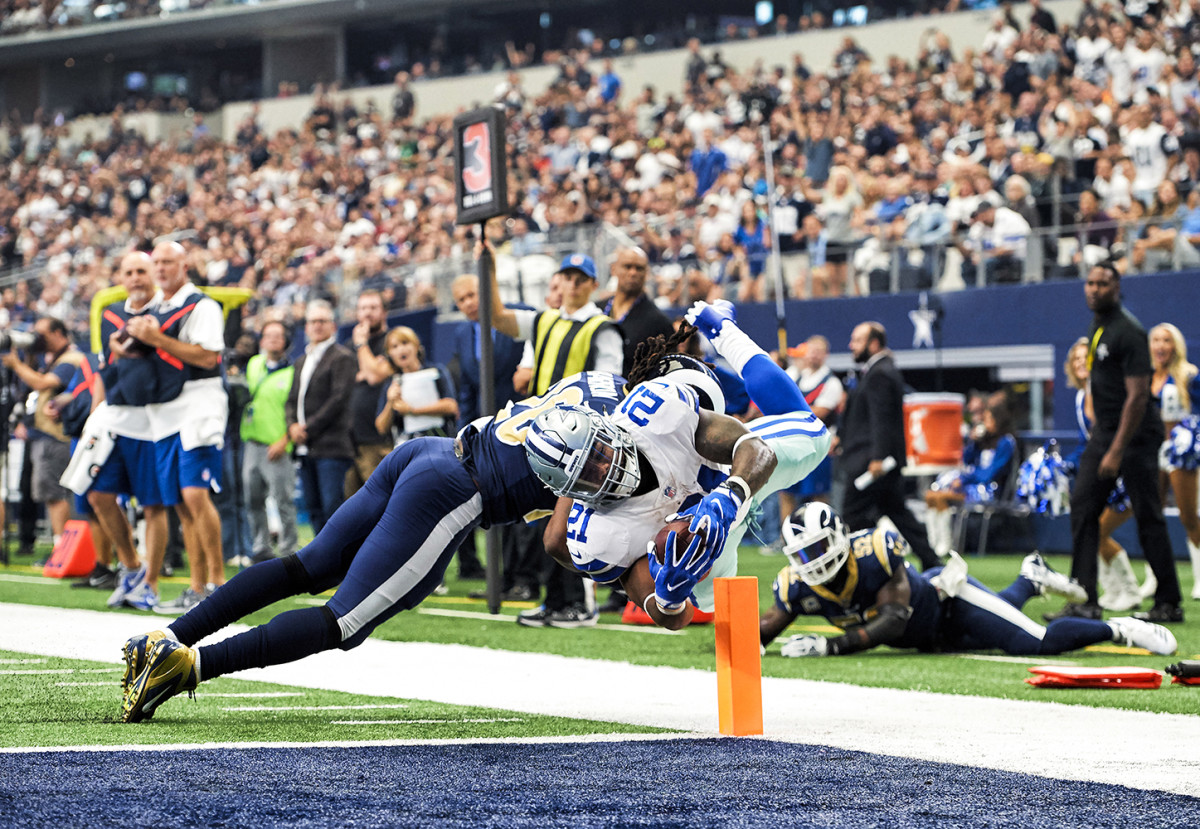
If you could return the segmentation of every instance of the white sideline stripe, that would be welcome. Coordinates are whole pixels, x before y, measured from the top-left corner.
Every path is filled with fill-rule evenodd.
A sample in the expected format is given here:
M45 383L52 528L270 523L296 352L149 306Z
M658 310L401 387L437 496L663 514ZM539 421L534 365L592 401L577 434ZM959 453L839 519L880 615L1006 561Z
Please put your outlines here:
M1068 666L1077 665L1077 662L1068 660L1057 660L1035 657L1004 656L980 654L954 654L959 658L982 661L1018 664L1059 665Z
M83 669L69 668L61 669L24 669L0 670L0 675L42 675L63 674L86 673L115 673L117 669L113 668L87 668Z
M710 733L610 733L572 736L568 735L525 737L462 738L432 739L428 738L408 739L319 741L309 742L228 742L163 744L92 745L55 747L44 746L0 748L0 754L22 754L68 752L170 752L196 750L227 750L396 747L423 746L463 746L512 744L521 745L670 741L701 739L714 739Z
M973 697L795 679L765 678L762 683L765 738L937 762L1200 796L1200 755L1179 748L1200 745L1200 716L1141 712L1039 701ZM717 729L717 679L714 672L455 645L369 639L351 651L332 650L296 662L237 674L240 679L404 700L416 699L502 710L506 714L543 715L615 722L716 736ZM147 619L136 615L0 603L0 650L121 664L119 643L146 629ZM1013 666L1012 687L1023 687L1024 669ZM1072 699L1071 695L1047 691L1041 700ZM1140 693L1187 693L1186 689L1168 687ZM221 633L229 636L246 628L233 625ZM877 668L889 670L885 655ZM178 705L171 716L186 715ZM671 693L646 693L668 687ZM113 712L119 697L114 688Z
M524 722L524 718L473 718L451 719L430 719L361 720L343 720L331 721L332 725L362 726L369 725L400 725L423 724L483 724L513 722Z
M485 612L451 610L436 608L418 608L417 612L424 615L490 621L500 620L509 621L515 621L518 616L507 614L493 614ZM686 635L686 630L673 631L652 626L639 625L611 624L606 623L593 625L590 629L610 630L629 633L637 633L675 636Z
M210 698L268 698L301 697L306 695L302 692L243 692L209 693L205 692L204 696Z
M26 658L20 659L0 658L0 664L41 664L47 662L47 660L42 658Z
M110 681L104 681L102 682L57 682L53 684L57 687L101 687L108 686L110 687L114 684Z
M220 710L231 712L285 711L340 711L386 709L405 709L410 707L409 704L370 704L348 705L310 706L249 706L227 707Z
M26 576L14 574L0 574L0 581L6 581L19 583L36 584L60 584L64 583L64 579L39 576Z

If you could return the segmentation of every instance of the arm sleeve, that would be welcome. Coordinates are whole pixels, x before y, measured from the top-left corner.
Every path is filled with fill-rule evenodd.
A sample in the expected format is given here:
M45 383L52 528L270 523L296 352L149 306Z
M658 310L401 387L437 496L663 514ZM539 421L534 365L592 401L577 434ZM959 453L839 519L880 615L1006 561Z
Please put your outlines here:
M971 472L967 472L962 475L963 483L981 484L999 483L1012 460L1015 453L1015 441L1011 435L1004 435L999 441L993 453L989 464L976 466Z
M623 374L624 350L624 343L619 329L614 325L606 323L595 335L594 344L595 354L594 369L598 371L604 371L619 375Z

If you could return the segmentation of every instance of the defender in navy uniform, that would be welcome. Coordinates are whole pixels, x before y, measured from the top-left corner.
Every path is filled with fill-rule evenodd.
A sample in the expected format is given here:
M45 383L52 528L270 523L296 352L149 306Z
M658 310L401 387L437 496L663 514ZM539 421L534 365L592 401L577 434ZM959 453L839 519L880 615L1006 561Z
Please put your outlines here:
M149 717L166 698L195 688L198 682L235 671L290 662L321 651L356 647L380 624L401 611L415 607L441 582L445 569L463 538L477 527L531 520L554 509L556 496L543 486L528 464L523 443L526 432L538 414L561 404L584 405L595 412L611 412L621 400L623 379L613 374L589 372L559 381L542 396L511 404L494 418L478 419L464 428L458 438L418 438L389 454L363 488L345 502L311 543L294 556L262 562L243 571L164 630L135 637L125 644L126 669L122 719L131 723ZM337 591L324 606L287 611L245 633L196 649L194 643L247 615L284 598L304 593L318 594L336 586Z
M952 553L950 564L919 573L904 560L909 547L902 537L891 531L868 529L849 534L839 516L825 503L810 503L797 510L784 523L785 551L790 561L772 584L776 603L760 618L760 638L764 648L800 615L821 616L845 632L832 638L809 634L790 637L781 648L784 656L821 656L853 653L881 645L930 651L998 649L1013 655L1054 655L1104 641L1139 647L1164 655L1176 651L1176 638L1162 626L1130 618L1118 618L1105 621L1062 617L1044 628L1020 611L1024 603L1039 592L1078 597L1083 588L1047 566L1036 553L1025 558L1018 578L998 595L967 574L964 561Z

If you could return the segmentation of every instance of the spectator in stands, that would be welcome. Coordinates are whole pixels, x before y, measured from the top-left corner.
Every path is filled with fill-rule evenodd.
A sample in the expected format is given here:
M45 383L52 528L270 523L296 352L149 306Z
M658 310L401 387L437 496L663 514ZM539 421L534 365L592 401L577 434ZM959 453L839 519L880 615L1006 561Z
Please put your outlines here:
M34 325L35 340L29 350L31 356L37 355L44 370L35 369L20 359L14 351L7 351L2 358L3 365L12 370L18 379L38 394L31 424L25 435L33 463L33 499L44 505L50 522L53 544L57 545L70 514L70 492L59 482L71 457L70 442L64 433L61 422L51 413L50 404L54 397L66 387L85 358L71 340L68 330L59 318L42 316Z
M992 500L1004 494L1004 487L1012 470L1017 446L1012 433L1011 418L1008 407L1001 397L987 405L982 418L982 431L972 435L964 447L961 468L941 474L924 494L927 510L925 519L930 545L939 558L945 559L953 548L950 506L968 503L980 503Z
M742 203L740 220L733 237L733 241L746 262L747 273L740 281L737 293L737 302L755 302L762 301L764 294L762 282L767 259L771 248L771 240L767 223L759 213L755 200L748 199Z
M1148 205L1152 203L1157 186L1167 177L1168 171L1174 166L1179 148L1177 140L1161 124L1154 121L1155 112L1148 103L1134 107L1131 125L1122 142L1122 151L1131 159L1135 173L1132 183L1132 195Z
M241 433L244 449L243 484L245 508L249 520L252 542L252 558L255 563L274 557L267 515L267 498L273 499L279 515L278 557L287 557L297 550L295 495L296 481L295 466L290 454L292 447L287 436L286 402L294 377L294 366L289 358L290 332L283 322L274 319L263 324L259 344L260 351L249 360L245 371L250 400L241 420Z
M727 161L725 153L715 144L715 134L713 129L705 128L702 133L702 138L696 145L689 159L689 169L695 177L695 191L698 196L704 196L727 168Z
M1089 268L1098 262L1108 259L1117 234L1117 225L1116 220L1100 208L1100 201L1096 192L1089 188L1081 192L1079 198L1079 209L1075 219L1081 244L1074 256L1075 264L1082 262Z
M1144 233L1133 242L1130 260L1132 267L1151 272L1171 267L1179 226L1188 209L1180 197L1175 183L1165 179L1159 181L1154 193L1154 200L1143 221Z
M394 367L389 361L385 350L386 318L382 297L378 291L365 290L359 295L356 305L356 325L351 335L358 366L350 402L352 413L351 435L355 449L355 462L346 479L346 498L359 490L394 445L389 435L377 431L375 424L379 398L384 384L394 373Z
M986 284L1014 283L1022 280L1028 242L1031 230L1028 223L1017 213L1006 207L997 207L986 199L981 201L974 213L964 253L971 258L963 264L963 280L968 284L975 284L980 266L984 269Z
M854 250L862 238L859 230L863 200L854 184L851 172L848 168L840 166L832 169L829 182L817 211L825 230L826 238L826 249L825 256L831 296L839 296L843 294L858 295L857 285L849 282L849 263Z
M410 124L415 116L416 112L415 98L409 86L409 73L404 71L398 71L394 77L394 85L395 89L392 100L393 121L398 124L406 126Z
M308 343L305 353L296 364L285 410L288 424L288 434L300 463L300 473L311 522L316 533L344 500L345 477L355 461L351 436L352 410L345 402L351 397L357 365L354 354L333 340L336 329L332 306L324 300L314 300L306 307L306 332Z

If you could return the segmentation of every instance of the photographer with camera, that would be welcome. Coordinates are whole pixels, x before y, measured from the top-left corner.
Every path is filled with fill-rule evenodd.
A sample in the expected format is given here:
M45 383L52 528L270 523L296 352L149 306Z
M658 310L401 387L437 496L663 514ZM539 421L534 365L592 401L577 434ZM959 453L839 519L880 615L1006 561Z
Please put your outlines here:
M38 394L31 428L27 428L29 449L33 467L33 497L36 502L44 504L51 524L53 541L56 546L70 514L69 491L58 482L71 456L69 441L51 404L52 399L67 386L84 357L72 341L64 323L55 317L41 317L35 322L33 339L27 349L31 357L39 354L45 371L39 371L21 360L13 350L6 351L0 359L24 384Z

